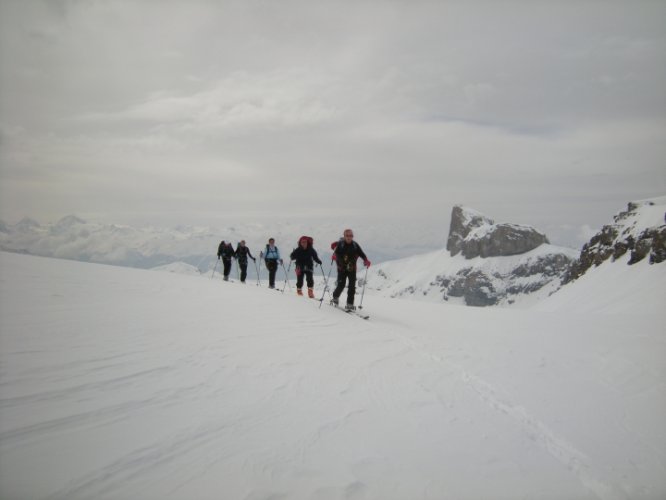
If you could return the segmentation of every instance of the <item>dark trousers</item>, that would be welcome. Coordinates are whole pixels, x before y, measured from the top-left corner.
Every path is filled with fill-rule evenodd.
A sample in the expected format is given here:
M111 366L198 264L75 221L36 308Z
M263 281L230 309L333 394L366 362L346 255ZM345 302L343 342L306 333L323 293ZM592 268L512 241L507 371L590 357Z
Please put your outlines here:
M223 275L226 277L228 277L230 273L231 267L231 259L222 259L223 264L224 268Z
M278 268L278 264L277 260L272 259L270 260L265 260L266 266L268 270L269 274L269 287L273 287L275 286L275 282L276 274Z
M247 267L248 263L246 259L245 261L239 261L238 263L240 270L240 280L241 282L245 282L247 275Z
M302 289L303 285L304 278L306 279L308 288L313 288L314 284L313 271L307 268L302 268L296 267L297 281L297 289Z
M333 292L333 298L339 298L346 284L347 280L349 280L349 284L347 294L347 304L353 304L354 300L356 284L356 269L348 270L338 268L337 286Z

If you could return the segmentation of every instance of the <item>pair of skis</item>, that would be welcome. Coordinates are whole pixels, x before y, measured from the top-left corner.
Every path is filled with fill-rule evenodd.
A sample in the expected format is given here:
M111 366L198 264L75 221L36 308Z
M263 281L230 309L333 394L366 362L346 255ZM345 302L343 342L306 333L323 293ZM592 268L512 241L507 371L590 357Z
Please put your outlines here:
M354 315L359 317L365 320L369 320L370 316L356 309L348 309L341 307L340 307L331 301L329 304L336 309L351 315Z

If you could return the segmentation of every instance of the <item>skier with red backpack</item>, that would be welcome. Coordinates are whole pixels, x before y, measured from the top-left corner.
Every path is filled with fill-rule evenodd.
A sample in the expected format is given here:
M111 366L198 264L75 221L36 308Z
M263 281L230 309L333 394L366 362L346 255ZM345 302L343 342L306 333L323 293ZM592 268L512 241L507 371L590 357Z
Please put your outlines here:
M371 263L361 248L360 245L353 240L354 237L352 229L345 229L343 236L339 241L331 243L331 248L334 252L332 258L337 264L338 277L337 278L337 285L333 293L332 304L337 306L339 298L346 284L347 280L349 280L345 310L350 311L355 310L354 301L356 282L356 263L359 257L363 259L365 267L370 267Z
M314 265L314 261L321 266L322 263L313 247L313 238L306 236L302 236L299 240L298 247L293 250L290 256L291 260L295 262L295 270L297 278L297 295L303 296L302 288L305 277L307 284L309 298L314 298L314 279L313 275Z

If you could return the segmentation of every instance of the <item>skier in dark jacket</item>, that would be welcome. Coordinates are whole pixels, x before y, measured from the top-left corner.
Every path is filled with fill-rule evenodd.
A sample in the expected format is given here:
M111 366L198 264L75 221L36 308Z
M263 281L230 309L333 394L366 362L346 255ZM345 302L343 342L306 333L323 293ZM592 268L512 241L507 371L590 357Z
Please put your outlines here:
M363 259L365 267L369 267L371 264L366 255L361 248L360 245L353 240L354 237L352 229L345 229L343 236L340 240L331 244L331 249L334 251L332 259L336 261L338 274L337 281L337 285L333 293L332 303L337 306L339 298L348 280L349 284L347 294L346 310L355 310L354 301L356 282L356 263L359 257Z
M228 281L231 268L232 257L233 258L235 257L235 253L231 243L227 243L223 240L218 247L218 253L217 251L218 260L222 260L224 269L223 274L225 281Z
M261 252L260 258L264 258L269 274L269 289L275 289L275 280L278 264L283 264L279 249L275 246L275 242L274 238L270 238L266 246L265 251Z
M245 240L241 240L236 249L235 254L240 270L240 281L244 284L247 276L247 271L248 257L252 259L255 263L257 261L252 255L249 249L246 245Z
M291 260L296 261L295 270L297 277L297 295L303 296L302 290L304 278L305 277L307 281L308 291L309 298L314 298L314 280L313 276L314 262L321 265L322 263L313 247L313 239L310 237L302 236L299 241L299 246L293 250L290 256Z

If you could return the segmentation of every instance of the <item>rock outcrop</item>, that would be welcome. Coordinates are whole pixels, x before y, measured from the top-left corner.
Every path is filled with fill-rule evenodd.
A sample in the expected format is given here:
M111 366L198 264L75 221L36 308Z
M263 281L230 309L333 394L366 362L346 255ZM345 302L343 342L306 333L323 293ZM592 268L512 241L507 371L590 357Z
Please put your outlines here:
M559 251L557 247L549 246L547 250L539 255L527 255L505 269L493 265L493 259L488 259L481 267L464 267L452 275L448 274L439 275L429 285L439 287L439 292L444 300L448 300L453 297L464 299L465 304L471 306L491 306L505 302L509 304L513 303L515 297L534 293L548 287L559 287L561 278L568 272L575 259L572 251L565 249Z
M453 257L462 251L467 237L473 230L486 226L490 226L494 224L493 220L480 213L459 205L455 205L452 210L449 234L447 242L447 249Z
M565 278L565 282L573 281L583 275L593 266L598 266L606 261L614 262L628 255L627 264L632 265L648 257L650 264L660 263L666 261L666 197L655 199L629 203L627 209L614 216L613 223L606 225L584 245L579 258Z
M460 253L467 259L519 255L530 251L549 242L546 235L529 226L505 223L495 224L493 220L473 210L457 205L452 210L451 222L447 245L447 250L454 256Z
M374 288L392 297L427 297L431 300L462 301L465 305L481 307L512 303L519 298L530 294L547 295L560 288L562 277L567 273L579 254L576 250L550 245L546 235L529 226L506 223L497 224L490 218L474 210L458 205L453 207L447 246L448 255L440 252L424 256L420 260L433 263L432 269L417 269L419 259L405 263L403 268L381 265L377 272ZM414 280L414 275L423 277Z

